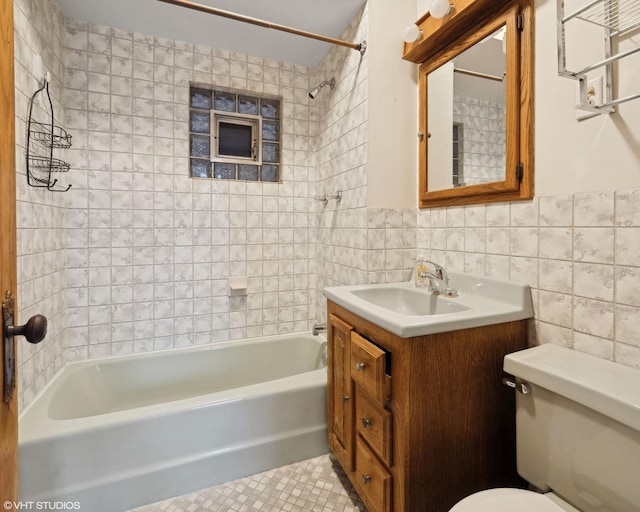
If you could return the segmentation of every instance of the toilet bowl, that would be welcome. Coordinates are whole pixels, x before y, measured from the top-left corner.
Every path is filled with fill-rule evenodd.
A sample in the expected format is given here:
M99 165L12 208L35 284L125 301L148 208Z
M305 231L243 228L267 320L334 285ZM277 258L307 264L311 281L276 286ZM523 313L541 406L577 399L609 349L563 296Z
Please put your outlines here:
M542 494L520 489L501 488L483 491L470 495L455 505L449 512L579 512L578 510L551 493Z
M516 453L518 474L540 493L518 489L491 489L472 494L456 504L449 512L590 512L613 511L640 512L640 488L638 477L640 473L640 371L632 368L555 345L547 344L506 355L503 370L515 377L516 409Z

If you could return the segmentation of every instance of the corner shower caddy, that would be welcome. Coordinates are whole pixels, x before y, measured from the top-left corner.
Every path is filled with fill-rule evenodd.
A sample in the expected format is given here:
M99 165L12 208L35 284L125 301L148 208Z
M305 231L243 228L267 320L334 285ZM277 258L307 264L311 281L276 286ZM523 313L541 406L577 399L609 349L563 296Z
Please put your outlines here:
M71 136L62 127L55 125L54 111L49 89L49 79L45 78L42 85L33 95L30 100L27 127L26 160L26 167L27 181L30 186L41 188L46 188L51 191L60 192L67 192L72 186L62 187L58 186L58 179L51 176L55 172L69 172L70 164L54 157L54 149L66 149L71 147ZM48 118L43 122L36 121L33 116L33 107L36 100L42 94L46 99L42 101L45 105L43 109ZM43 149L37 152L39 148Z
M576 108L596 114L613 113L616 105L635 99L640 98L640 93L620 98L615 98L613 90L614 84L613 63L635 53L640 50L640 45L624 51L614 54L614 43L622 36L629 33L640 26L640 0L598 0L592 1L569 15L565 16L564 0L557 0L558 61L558 75L565 77L579 80L580 101ZM565 28L568 23L575 20L602 27L604 31L604 59L577 71L566 70L566 53ZM593 91L589 91L587 73L599 68L604 68L604 88L603 103L595 104L592 100Z

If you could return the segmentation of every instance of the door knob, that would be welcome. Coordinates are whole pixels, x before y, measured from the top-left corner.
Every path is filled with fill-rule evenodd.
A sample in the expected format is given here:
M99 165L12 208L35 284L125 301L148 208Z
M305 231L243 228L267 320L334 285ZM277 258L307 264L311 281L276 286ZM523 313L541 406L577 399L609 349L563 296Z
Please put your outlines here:
M36 314L29 319L23 326L14 326L6 325L6 336L10 337L17 336L24 336L30 343L35 344L39 343L46 337L47 331L47 318L40 314Z
M3 366L3 399L5 404L9 403L13 396L13 392L15 387L15 345L13 340L14 336L24 336L31 343L36 344L42 341L45 337L47 333L47 319L42 315L37 314L32 317L22 326L13 326L14 320L15 301L10 292L6 292L2 304L2 332L4 357L2 362Z

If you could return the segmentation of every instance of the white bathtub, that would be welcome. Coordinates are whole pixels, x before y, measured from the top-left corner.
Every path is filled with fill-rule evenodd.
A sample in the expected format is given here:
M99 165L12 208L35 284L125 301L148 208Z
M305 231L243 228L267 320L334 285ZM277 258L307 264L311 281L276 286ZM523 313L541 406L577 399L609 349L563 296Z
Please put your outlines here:
M295 334L221 343L206 346L74 363L67 366L47 387L21 416L19 422L20 500L25 501L79 501L82 510L112 512L124 510L326 453L326 373L322 360L324 338L308 334Z

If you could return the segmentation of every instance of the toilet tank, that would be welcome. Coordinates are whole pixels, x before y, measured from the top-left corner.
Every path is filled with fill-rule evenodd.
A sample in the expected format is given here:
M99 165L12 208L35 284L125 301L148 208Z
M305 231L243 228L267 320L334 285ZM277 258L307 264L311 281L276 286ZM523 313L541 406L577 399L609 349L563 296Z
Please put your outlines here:
M635 369L559 346L547 344L505 356L504 371L529 384L530 394L516 393L517 464L519 474L536 487L545 491L549 489L580 510L586 512L640 512L640 371Z

